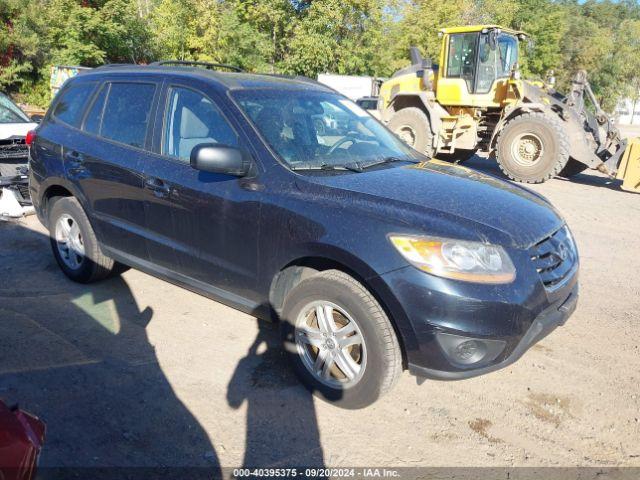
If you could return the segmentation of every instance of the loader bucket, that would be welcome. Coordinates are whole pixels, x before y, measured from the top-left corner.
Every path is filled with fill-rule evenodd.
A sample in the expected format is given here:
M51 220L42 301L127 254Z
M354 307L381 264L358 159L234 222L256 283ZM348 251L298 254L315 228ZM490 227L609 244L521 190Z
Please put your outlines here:
M622 158L616 174L616 178L623 180L621 188L624 190L632 192L640 193L640 138L629 139L628 144Z

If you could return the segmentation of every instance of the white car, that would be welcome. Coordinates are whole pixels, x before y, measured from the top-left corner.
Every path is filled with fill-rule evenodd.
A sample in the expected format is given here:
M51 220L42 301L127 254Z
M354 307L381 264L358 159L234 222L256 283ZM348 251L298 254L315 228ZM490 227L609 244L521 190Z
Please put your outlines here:
M0 93L0 177L15 175L19 173L18 169L28 164L28 151L25 141L27 132L34 129L37 125L5 94Z
M28 190L28 178L26 174L26 169L28 165L28 148L26 144L26 134L37 126L35 122L4 94L0 93L0 220L5 220L9 218L15 218L32 213L33 209Z

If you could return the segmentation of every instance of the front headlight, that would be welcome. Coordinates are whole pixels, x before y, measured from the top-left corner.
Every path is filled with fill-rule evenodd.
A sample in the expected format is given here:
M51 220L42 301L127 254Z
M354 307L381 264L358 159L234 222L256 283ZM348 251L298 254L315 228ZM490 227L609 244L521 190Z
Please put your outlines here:
M389 237L391 242L407 261L416 267L433 275L470 282L495 284L510 283L515 279L516 270L507 253L500 246L475 242L434 237L408 236L393 235Z

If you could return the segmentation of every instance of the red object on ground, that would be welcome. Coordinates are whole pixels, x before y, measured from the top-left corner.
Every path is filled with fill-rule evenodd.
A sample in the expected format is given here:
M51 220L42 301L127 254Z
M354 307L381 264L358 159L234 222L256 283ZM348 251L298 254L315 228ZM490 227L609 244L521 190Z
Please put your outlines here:
M36 417L17 408L9 408L0 400L0 478L4 480L30 480L35 477L36 464L43 444L45 433L45 424Z

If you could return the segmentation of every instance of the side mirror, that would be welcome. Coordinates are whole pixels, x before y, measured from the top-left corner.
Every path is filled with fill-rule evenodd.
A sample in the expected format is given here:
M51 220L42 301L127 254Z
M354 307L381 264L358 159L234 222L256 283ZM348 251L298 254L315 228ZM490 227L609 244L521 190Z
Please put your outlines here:
M192 149L190 157L190 163L192 167L197 170L215 173L219 173L241 177L248 175L251 162L248 154L239 148L220 144L205 143L197 145Z
M44 119L44 115L40 114L34 114L30 116L30 119L35 123L42 123L40 122Z

